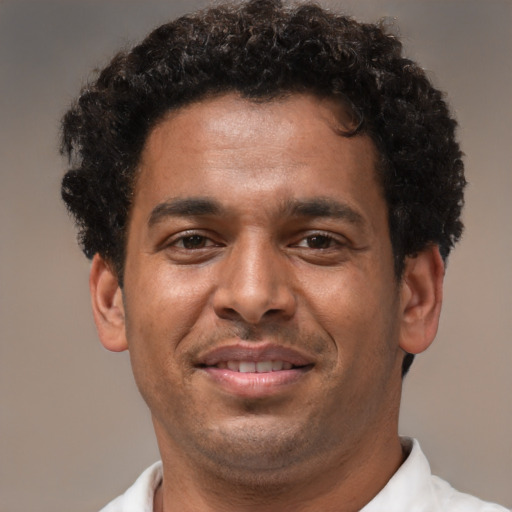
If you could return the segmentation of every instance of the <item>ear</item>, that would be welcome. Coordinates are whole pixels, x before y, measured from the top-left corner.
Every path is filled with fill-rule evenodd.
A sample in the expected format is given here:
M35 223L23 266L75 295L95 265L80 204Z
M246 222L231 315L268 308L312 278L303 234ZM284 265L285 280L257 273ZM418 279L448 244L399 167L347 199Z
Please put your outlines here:
M427 248L420 252L416 256L406 258L404 273L402 278L401 289L402 320L400 334L400 347L405 351L412 354L417 354L427 349L434 339L437 332L442 302L444 271L444 264L440 255L438 247L434 245Z
M93 313L100 340L104 347L112 351L119 352L128 349L125 331L125 317L122 293L118 280L108 263L97 253L93 259L90 274L89 282L92 304Z

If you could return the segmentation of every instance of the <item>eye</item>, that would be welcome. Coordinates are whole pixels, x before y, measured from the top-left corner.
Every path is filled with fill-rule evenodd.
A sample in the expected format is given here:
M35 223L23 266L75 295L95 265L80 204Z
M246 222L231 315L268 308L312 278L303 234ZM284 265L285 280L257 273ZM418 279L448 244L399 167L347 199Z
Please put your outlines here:
M326 234L319 233L315 233L301 239L296 245L298 247L313 249L330 249L334 247L344 245L333 237Z
M326 235L319 234L315 234L305 238L303 243L308 247L314 249L326 249L331 247L335 242L333 238Z
M339 233L316 231L311 230L308 232L297 234L296 241L288 246L289 253L295 255L306 262L316 265L328 266L331 265L338 265L346 261L350 256L353 248L349 240Z
M207 247L218 246L215 242L209 238L203 235L197 234L191 234L189 235L181 236L172 242L170 246L188 250L193 250L202 249Z
M205 262L216 257L225 245L218 236L211 232L203 233L200 231L191 230L189 231L181 231L161 243L158 250L163 252L168 260L176 264L192 265Z
M192 235L188 236L185 236L175 241L173 245L182 247L185 249L199 249L203 248L207 245L209 240L204 236L200 235Z

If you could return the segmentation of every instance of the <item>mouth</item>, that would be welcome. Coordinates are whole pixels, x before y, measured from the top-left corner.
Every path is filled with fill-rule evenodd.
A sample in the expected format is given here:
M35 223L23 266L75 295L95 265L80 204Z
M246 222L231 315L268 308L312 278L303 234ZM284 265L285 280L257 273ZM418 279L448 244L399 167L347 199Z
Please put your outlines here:
M205 368L216 368L224 370L227 369L233 372L244 373L264 373L277 372L296 369L305 368L312 365L295 365L288 361L279 360L257 361L244 361L231 360L227 361L222 361L213 366L202 366Z
M222 347L212 350L200 358L196 368L203 371L213 384L229 394L246 398L261 398L281 393L300 382L314 366L314 361L292 348L267 344L253 344L249 342Z

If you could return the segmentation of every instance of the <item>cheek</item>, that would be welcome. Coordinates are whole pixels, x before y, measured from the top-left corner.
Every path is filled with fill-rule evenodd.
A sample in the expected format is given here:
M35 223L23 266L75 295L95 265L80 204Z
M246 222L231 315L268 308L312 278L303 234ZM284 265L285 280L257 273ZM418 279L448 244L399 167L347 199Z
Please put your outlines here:
M171 267L165 264L151 267L145 272L131 272L139 278L135 281L127 281L125 285L125 296L126 332L132 365L136 379L146 378L155 380L159 375L167 380L182 379L181 373L185 367L183 340L195 330L208 302L209 288L208 279L197 279L192 275L185 276L185 272L175 271L171 273Z
M377 356L390 351L390 347L398 344L398 296L393 276L383 279L383 272L377 268L363 270L353 267L349 269L339 268L326 277L302 274L301 285L305 302L305 310L312 315L312 319L330 338L337 353L338 364L345 368L353 366L359 358L366 365Z
M187 267L173 267L164 261L156 261L151 265L143 265L143 270L132 272L137 278L136 282L126 282L127 316L134 335L155 333L160 330L169 330L168 335L179 338L182 329L187 329L187 324L195 322L207 303L211 287L208 273L191 270Z
M307 303L306 307L313 311L318 318L327 323L332 327L340 326L344 329L357 328L362 324L370 328L368 319L372 319L374 315L386 307L386 303L392 299L389 286L385 286L370 272L363 272L356 268L346 268L340 267L329 273L323 272L311 272L298 274L301 289L300 293Z

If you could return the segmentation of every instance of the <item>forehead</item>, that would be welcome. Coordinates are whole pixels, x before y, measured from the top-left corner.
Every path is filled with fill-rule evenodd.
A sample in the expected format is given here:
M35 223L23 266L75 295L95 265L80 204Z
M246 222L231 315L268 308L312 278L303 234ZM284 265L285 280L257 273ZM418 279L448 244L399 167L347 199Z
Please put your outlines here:
M169 128L175 128L176 132L191 127L195 129L195 142L200 143L202 134L208 138L213 136L220 145L227 137L230 143L233 137L237 138L239 143L245 142L252 145L255 137L287 135L298 124L302 130L311 130L328 129L334 133L351 133L357 125L357 120L341 98L321 97L311 94L291 94L269 99L258 99L244 98L235 93L229 93L204 99L170 112L150 135L147 146L158 137L159 126L165 131ZM197 133L197 122L202 130Z
M345 137L354 127L353 118L341 101L304 94L296 94L283 98L266 101L246 100L234 93L200 101L169 113L151 132L144 147L139 168L136 192L146 187L159 188L164 180L167 188L173 186L178 190L184 185L194 183L197 192L217 179L230 179L233 184L244 179L264 178L267 184L272 185L272 177L282 185L286 181L296 185L298 179L305 192L321 187L323 178L331 178L349 173L354 181L376 184L375 173L376 151L372 141L366 136Z

